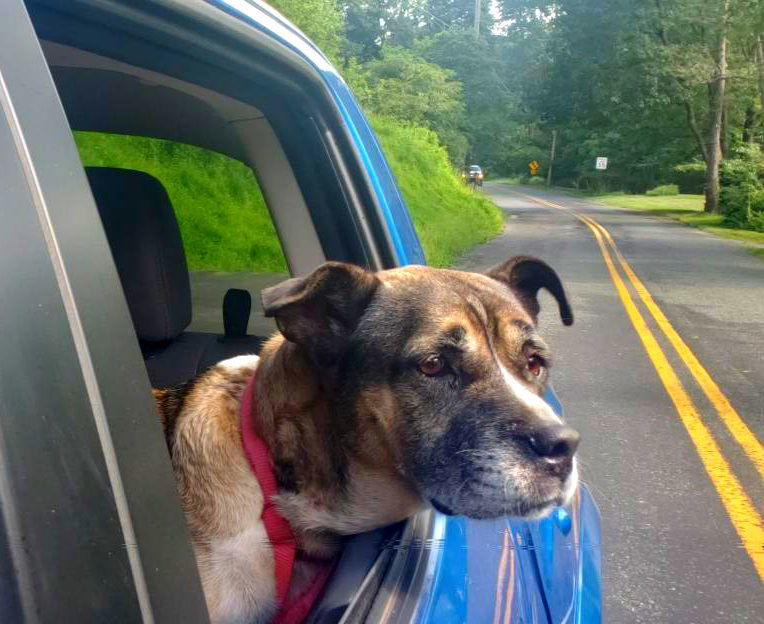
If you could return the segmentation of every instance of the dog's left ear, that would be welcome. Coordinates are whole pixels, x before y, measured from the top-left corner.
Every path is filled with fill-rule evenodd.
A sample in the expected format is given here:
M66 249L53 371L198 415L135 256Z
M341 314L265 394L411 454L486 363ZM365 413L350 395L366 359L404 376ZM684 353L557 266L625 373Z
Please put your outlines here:
M523 306L536 323L540 308L537 297L538 292L542 287L549 291L556 299L563 324L568 326L573 324L573 315L561 282L557 274L551 267L541 260L527 256L516 256L488 271L486 275L507 285L519 299Z
M326 262L306 277L290 279L273 287L264 289L261 294L265 317L275 317L278 328L286 339L305 348L317 364L330 367L346 345L346 341L355 328L379 284L378 278L373 274L357 266L338 262Z

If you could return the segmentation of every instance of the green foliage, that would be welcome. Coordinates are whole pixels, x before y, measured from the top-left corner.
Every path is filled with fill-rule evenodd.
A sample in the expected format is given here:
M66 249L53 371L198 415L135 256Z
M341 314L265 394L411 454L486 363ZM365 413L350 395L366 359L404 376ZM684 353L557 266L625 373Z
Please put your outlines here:
M526 176L509 176L507 177L490 178L492 183L509 185L512 186L521 185L526 183Z
M84 166L99 166L132 169L145 172L159 179L167 190L178 220L190 270L249 271L286 271L286 263L262 195L251 170L241 163L220 154L192 146L143 137L77 132L75 136Z
M764 233L764 152L756 145L742 146L736 150L735 158L724 161L721 172L721 183L720 204L727 223L736 227L748 228Z
M764 28L762 0L501 0L482 3L481 34L477 38L472 31L474 4L473 0L341 0L344 32L342 68L367 110L433 129L447 148L455 167L466 161L483 165L498 175L524 175L530 160L538 160L545 175L553 130L558 133L553 183L595 191L612 189L641 193L663 184L677 184L682 193L704 191L705 164L677 168L677 164L702 162L714 125L719 80L718 43L721 36L729 39L722 147L726 158L742 145L764 142L764 53L755 52ZM290 0L295 11L286 13L309 32L315 0L303 6ZM593 171L596 156L609 156L610 165L606 173ZM445 81L434 66L451 70Z
M546 179L538 175L535 176L529 176L527 179L527 184L534 186L546 186Z
M589 188L611 188L640 193L663 183L678 183L682 192L703 191L705 172L675 172L674 165L700 159L713 121L708 102L718 83L715 45L725 28L729 41L729 77L725 108L725 143L730 152L738 143L763 140L761 104L757 103L753 41L764 19L761 0L730 1L730 13L724 16L725 4L720 0L558 0L554 2L531 0L498 0L503 17L512 19L507 31L532 29L533 37L543 40L534 72L518 83L523 108L531 113L527 134L518 136L513 149L519 151L523 146L547 151L552 128L559 130L554 182ZM592 170L595 156L609 156L611 160L606 177L597 177ZM526 164L508 159L508 169L520 173Z
M688 194L703 194L705 183L706 167L705 163L697 160L692 162L679 164L673 167L670 177L671 182L678 185L681 193Z
M606 205L625 209L641 211L657 215L669 217L687 225L698 228L722 237L755 244L764 245L764 232L747 229L741 229L722 215L703 212L704 195L690 195L662 196L628 195L620 193L612 193L595 197L596 201Z
M393 118L406 123L427 127L435 132L448 151L453 163L464 162L468 144L459 129L464 115L464 105L461 98L461 83L454 80L452 72L425 60L405 48L387 45L378 57L366 63L363 68L362 83L357 85L356 93L362 105L375 114Z
M470 146L469 160L480 164L494 171L507 171L506 162L508 152L518 145L524 145L522 124L526 121L526 114L521 105L522 83L533 67L532 53L535 48L534 39L523 40L502 36L475 38L472 31L448 30L418 41L413 48L429 61L450 69L464 86L463 95L467 112L463 132L469 138Z
M423 246L429 264L435 266L448 266L470 247L488 240L501 231L503 215L493 202L479 192L473 192L458 178L450 164L444 148L440 146L436 135L425 128L405 125L394 119L372 115L371 120L387 158L395 174Z
M751 190L761 188L764 183L764 151L757 145L745 145L735 150L734 157L725 161L721 173L722 186L742 186Z
M539 175L545 177L548 165L549 152L536 145L519 143L521 144L511 147L507 151L507 155L503 163L506 170L525 175L529 172L529 163L536 161L540 164Z
M595 196L596 202L615 207L648 212L656 214L675 216L703 216L703 195L695 195L649 196L618 193Z
M578 176L574 182L574 187L587 193L608 193L622 190L622 181L618 176L611 173L594 171L590 173L583 173Z
M343 38L344 18L338 3L334 0L268 0L268 4L275 8L296 25L335 63L339 62Z
M764 190L747 190L739 186L722 188L720 200L726 222L735 227L745 228L764 233Z
M75 136L84 165L124 168L143 171L159 179L167 190L177 216L190 270L286 272L287 268L266 204L250 169L241 163L220 154L192 146L141 137L78 132ZM458 178L451 167L446 153L434 133L424 128L406 125L390 118L372 117L372 121L407 203L430 264L437 266L447 266L469 247L487 240L500 231L503 218L498 208L482 194L470 191Z
M346 54L366 61L377 56L381 50L388 44L411 47L421 38L444 32L471 32L474 21L474 0L344 0L342 4L345 17ZM483 2L482 7L482 22L486 32L490 32L494 24L490 2Z
M648 196L667 196L678 195L680 191L678 184L667 184L665 185L660 185L652 189L648 190L645 194Z

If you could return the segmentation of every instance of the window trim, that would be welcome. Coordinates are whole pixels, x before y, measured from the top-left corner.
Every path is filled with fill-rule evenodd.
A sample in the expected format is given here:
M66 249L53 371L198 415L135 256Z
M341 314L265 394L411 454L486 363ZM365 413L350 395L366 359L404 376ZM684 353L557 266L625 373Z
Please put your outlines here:
M127 307L79 157L38 41L21 0L4 1L0 23L3 120L13 137L13 148L6 139L3 156L18 163L2 173L17 194L13 205L5 204L6 231L16 239L3 247L4 266L17 268L4 274L5 293L17 293L3 320L4 334L14 337L0 360L1 377L17 379L15 387L4 387L0 427L4 522L13 563L20 620L59 619L75 622L98 607L128 620L207 622L206 608L163 437ZM61 536L57 544L48 544L52 536ZM34 253L34 262L20 265ZM37 547L32 552L23 545L32 543ZM6 585L3 594L15 591Z

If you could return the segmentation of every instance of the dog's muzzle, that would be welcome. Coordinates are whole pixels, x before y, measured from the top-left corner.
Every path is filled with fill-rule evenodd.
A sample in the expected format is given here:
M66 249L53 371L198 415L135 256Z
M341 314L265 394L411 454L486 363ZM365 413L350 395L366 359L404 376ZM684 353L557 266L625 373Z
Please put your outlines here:
M563 424L553 424L531 432L525 437L532 452L536 455L536 459L542 462L553 472L560 474L571 471L572 461L580 441L580 434L572 428Z

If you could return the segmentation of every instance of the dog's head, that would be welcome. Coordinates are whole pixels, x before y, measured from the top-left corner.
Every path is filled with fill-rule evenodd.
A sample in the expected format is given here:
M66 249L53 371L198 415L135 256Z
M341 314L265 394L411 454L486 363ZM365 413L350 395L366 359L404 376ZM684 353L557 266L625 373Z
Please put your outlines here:
M377 441L392 449L397 467L439 511L478 518L503 515L538 516L569 499L578 483L574 456L579 434L562 422L542 397L551 356L536 330L539 288L545 288L556 298L564 325L573 324L572 314L557 273L542 261L528 257L516 257L484 274L412 266L374 273L347 264L327 263L305 278L294 278L263 292L264 313L275 318L284 338L303 347L320 374L332 379L339 405L347 411L347 423L368 423L371 418L385 439Z

